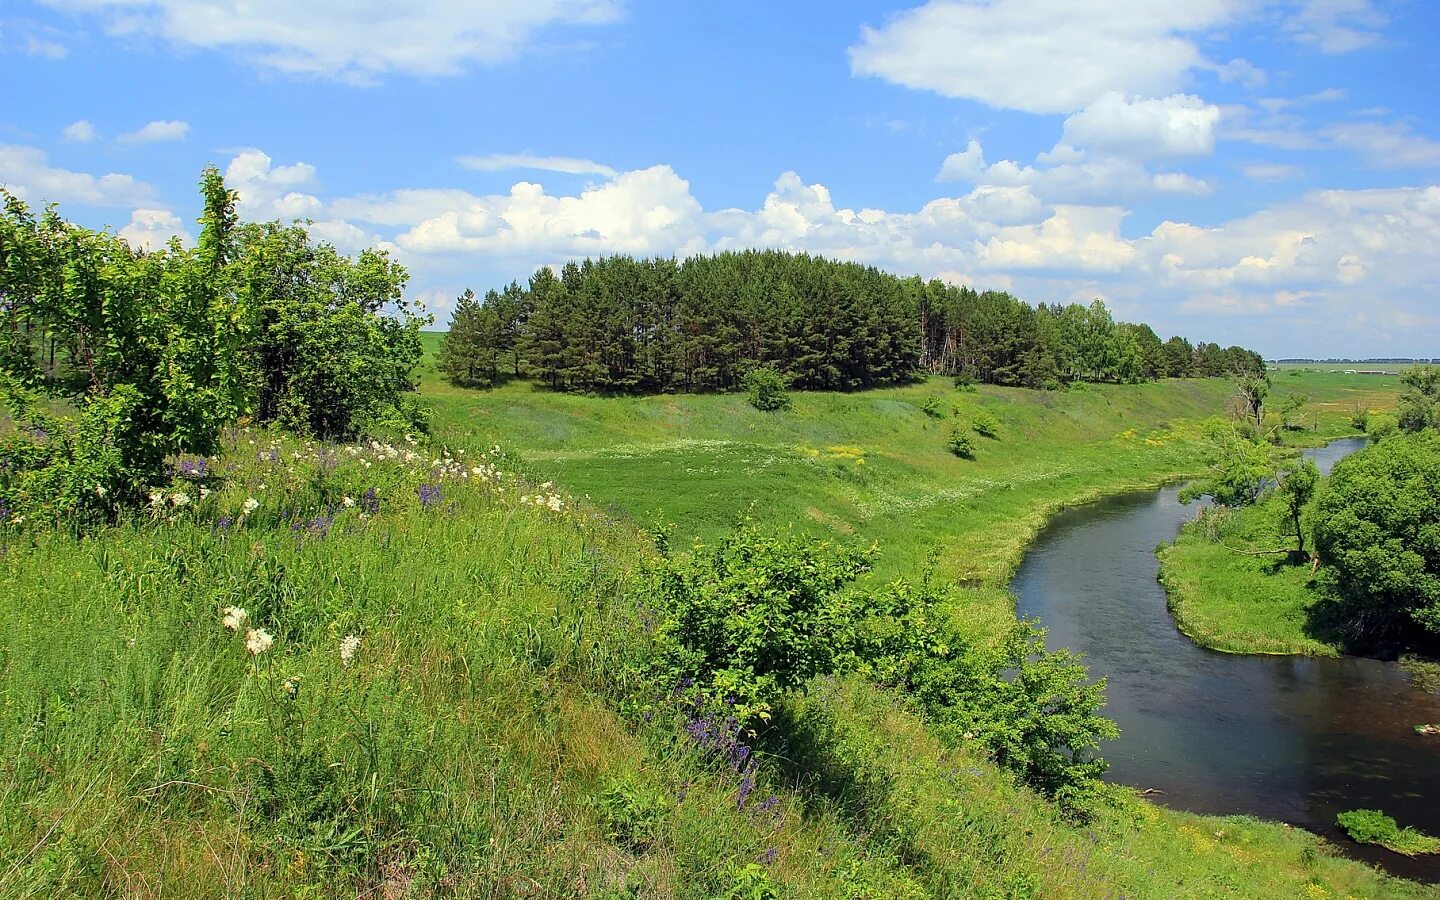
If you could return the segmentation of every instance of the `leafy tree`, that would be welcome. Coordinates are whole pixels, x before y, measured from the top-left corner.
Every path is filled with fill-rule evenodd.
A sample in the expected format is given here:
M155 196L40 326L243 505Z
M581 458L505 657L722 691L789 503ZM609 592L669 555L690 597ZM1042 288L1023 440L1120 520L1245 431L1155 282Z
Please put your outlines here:
M1417 628L1432 635L1440 635L1440 434L1426 433L1393 437L1342 460L1332 472L1316 504L1314 532L1317 549L1338 602L1345 632L1362 646L1396 639Z
M1401 378L1407 389L1400 399L1397 421L1400 430L1407 432L1416 432L1429 428L1435 428L1440 420L1436 410L1440 408L1440 367L1426 364L1413 367L1402 373Z
M329 244L312 242L304 226L273 223L247 223L238 227L232 276L239 294L255 315L255 330L246 345L258 391L254 417L261 423L273 422L293 430L328 439L352 437L373 423L384 421L402 427L420 427L418 406L407 395L417 387L413 372L423 354L418 331L431 320L403 297L406 271L383 251L365 250L350 260Z
M246 344L250 309L245 296L235 291L230 268L235 250L234 197L213 167L203 171L201 186L204 208L198 249L187 252L176 242L152 254L134 249L116 235L88 230L62 220L53 208L36 220L22 202L6 194L0 225L0 329L6 336L0 380L0 397L23 428L0 444L0 501L10 509L32 509L45 516L100 517L138 500L146 487L163 479L166 457L180 453L211 454L217 447L219 428L247 407ZM65 398L76 411L72 416L47 413L41 399L46 396Z
M1266 375L1258 377L1242 373L1235 376L1236 398L1241 417L1252 422L1257 432L1263 427L1264 407L1271 385L1270 379Z
M1280 481L1278 488L1284 500L1293 531L1297 540L1297 551L1303 554L1305 547L1302 514L1314 497L1321 476L1318 468L1313 460L1306 459Z
M952 423L947 433L945 446L952 454L965 459L973 459L975 454L974 443L964 427L958 423Z
M1275 473L1274 451L1264 441L1245 437L1231 423L1213 419L1205 428L1210 458L1208 475L1191 483L1180 494L1181 502L1188 503L1208 494L1217 505L1229 507L1249 506L1256 502Z

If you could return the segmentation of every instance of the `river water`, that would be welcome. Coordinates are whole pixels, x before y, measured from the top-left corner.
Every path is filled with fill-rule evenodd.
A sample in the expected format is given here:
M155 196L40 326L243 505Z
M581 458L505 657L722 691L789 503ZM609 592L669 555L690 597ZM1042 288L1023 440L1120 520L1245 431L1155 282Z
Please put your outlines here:
M1108 714L1120 725L1121 737L1103 748L1113 782L1164 792L1155 798L1172 807L1210 814L1243 813L1300 826L1323 835L1352 855L1406 877L1440 882L1440 855L1410 859L1380 848L1353 844L1334 824L1338 812L1373 807L1425 832L1440 835L1440 738L1415 735L1413 725L1440 721L1440 698L1418 690L1397 664L1368 659L1230 655L1202 649L1175 628L1157 575L1156 544L1174 539L1181 524L1195 517L1196 507L1179 504L1177 486L1156 491L1117 496L1060 513L1039 533L1012 582L1020 615L1039 617L1048 630L1048 646L1085 652L1091 673L1108 677ZM1365 445L1357 438L1307 452L1327 472L1335 461Z

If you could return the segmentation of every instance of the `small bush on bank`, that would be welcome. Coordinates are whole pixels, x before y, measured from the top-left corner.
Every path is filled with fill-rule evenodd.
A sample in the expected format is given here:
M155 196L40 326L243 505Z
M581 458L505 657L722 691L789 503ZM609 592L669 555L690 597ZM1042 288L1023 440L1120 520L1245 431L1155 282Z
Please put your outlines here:
M792 405L788 391L789 383L785 376L771 366L762 366L751 370L745 377L744 383L750 404L755 408L762 411L777 411L787 409Z
M946 440L946 448L956 456L966 459L973 459L975 454L973 442L966 429L956 426L951 427Z

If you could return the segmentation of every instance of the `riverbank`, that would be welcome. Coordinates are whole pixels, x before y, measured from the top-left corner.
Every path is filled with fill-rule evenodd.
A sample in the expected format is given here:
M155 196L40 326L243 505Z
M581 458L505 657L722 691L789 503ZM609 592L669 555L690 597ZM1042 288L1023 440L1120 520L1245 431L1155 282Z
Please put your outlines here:
M1335 657L1344 653L1339 639L1326 632L1320 610L1324 600L1309 563L1292 561L1287 554L1254 552L1294 546L1294 535L1286 532L1286 514L1279 497L1271 497L1248 509L1205 508L1194 522L1184 525L1174 541L1159 548L1160 576L1176 626L1201 647L1228 653Z

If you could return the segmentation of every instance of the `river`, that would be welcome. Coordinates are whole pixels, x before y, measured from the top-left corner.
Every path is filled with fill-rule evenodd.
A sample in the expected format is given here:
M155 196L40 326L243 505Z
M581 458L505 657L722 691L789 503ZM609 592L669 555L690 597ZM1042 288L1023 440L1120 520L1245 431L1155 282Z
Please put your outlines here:
M1108 714L1119 724L1121 736L1102 750L1110 765L1109 781L1164 792L1155 798L1169 806L1207 814L1243 813L1300 826L1325 836L1349 854L1405 877L1440 882L1440 855L1410 859L1378 847L1357 845L1334 826L1336 814L1353 808L1376 808L1427 833L1440 835L1440 738L1418 736L1413 725L1440 721L1440 698L1420 691L1396 664L1371 659L1228 655L1200 648L1174 626L1158 576L1157 544L1171 540L1197 510L1178 502L1178 486L1156 491L1121 495L1059 513L1038 535L1011 583L1020 615L1040 618L1048 631L1048 645L1084 652L1091 673L1108 677ZM1326 473L1337 460L1365 445L1356 438L1308 452Z

